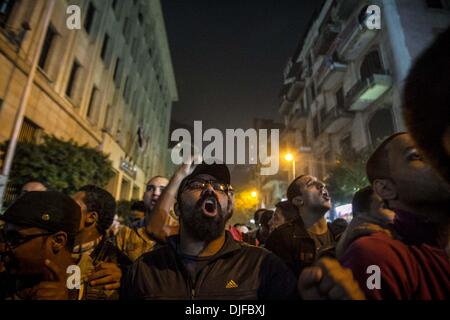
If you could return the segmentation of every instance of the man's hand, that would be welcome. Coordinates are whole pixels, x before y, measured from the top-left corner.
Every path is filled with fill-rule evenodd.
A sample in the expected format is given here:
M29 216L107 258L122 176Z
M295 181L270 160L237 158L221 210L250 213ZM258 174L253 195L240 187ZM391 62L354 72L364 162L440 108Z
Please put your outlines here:
M187 161L180 166L177 170L175 174L175 176L176 176L182 180L193 172L196 166L196 164L201 162L202 160L201 156L197 155L193 157L188 157Z
M303 299L308 300L364 300L365 297L357 282L354 279L351 270L342 267L338 261L330 258L321 258L315 266L307 268L301 273L298 284L299 293Z
M120 281L122 276L122 272L120 268L116 264L112 263L101 262L95 267L95 272L88 275L88 279L89 283L92 287L104 286L104 290L115 290L120 288Z
M45 265L48 269L50 277L49 276L49 281L43 281L38 284L31 289L31 296L33 300L69 300L69 294L64 275L58 266L53 262L47 259L45 262Z

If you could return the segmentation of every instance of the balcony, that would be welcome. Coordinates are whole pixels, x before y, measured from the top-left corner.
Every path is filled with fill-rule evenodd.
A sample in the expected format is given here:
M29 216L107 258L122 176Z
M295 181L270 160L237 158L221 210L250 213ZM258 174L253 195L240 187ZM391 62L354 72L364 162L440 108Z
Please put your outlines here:
M325 55L328 51L330 47L333 43L337 36L340 31L340 26L336 23L335 23L330 22L326 23L320 28L319 33L314 49L315 55Z
M352 115L348 112L347 112L342 108L335 106L326 112L325 117L322 121L322 125L321 126L324 131L329 134L332 134L337 132L343 128L351 122Z
M280 113L284 115L285 115L289 114L290 110L291 110L293 105L300 95L304 88L305 83L301 80L296 80L288 86L282 91L283 95L283 99L280 108Z
M360 0L341 0L343 1L339 1L339 4L337 8L337 14L340 20L347 20L355 10L356 8L360 6L361 2Z
M362 26L359 22L357 16L347 23L344 29L339 36L340 42L338 49L339 56L343 58L344 60L349 61L356 59L361 53L369 44L374 38L377 34L377 30L370 30Z
M288 125L290 128L303 129L306 125L308 115L308 111L306 109L302 108L295 108L288 116Z
M333 88L336 84L342 80L344 76L347 69L347 65L339 62L332 59L333 58L328 56L324 58L324 59L318 71L318 87L322 87L325 90L329 90Z
M373 102L380 98L392 85L392 79L390 75L384 74L372 74L371 76L363 80L358 81L349 91L346 96L346 106L347 110L352 111L359 111L363 110L369 106Z

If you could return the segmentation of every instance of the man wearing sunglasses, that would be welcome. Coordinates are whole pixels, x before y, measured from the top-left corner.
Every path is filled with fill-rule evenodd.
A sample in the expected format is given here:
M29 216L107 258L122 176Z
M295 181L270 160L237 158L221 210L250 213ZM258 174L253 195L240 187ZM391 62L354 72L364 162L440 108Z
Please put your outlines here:
M74 243L75 235L79 230L81 214L80 209L76 202L69 197L57 192L42 191L44 192L29 192L20 197L16 202L12 204L0 218L5 223L0 233L0 256L9 278L17 280L14 287L7 293L9 298L16 299L39 300L62 300L72 298L76 299L77 292L70 292L66 286L67 276L66 271L68 266L75 264L71 256L71 251Z
M234 202L234 192L230 182L230 173L226 165L202 163L195 167L191 164L182 165L172 178L160 198L155 208L155 216L160 224L155 223L152 230L160 230L154 236L166 241L166 245L141 256L133 265L123 283L123 297L130 299L279 299L295 298L297 294L295 278L281 260L266 250L235 241L225 229L226 224L233 214ZM179 218L180 228L164 226L164 217L168 217L172 200L176 199L175 211Z

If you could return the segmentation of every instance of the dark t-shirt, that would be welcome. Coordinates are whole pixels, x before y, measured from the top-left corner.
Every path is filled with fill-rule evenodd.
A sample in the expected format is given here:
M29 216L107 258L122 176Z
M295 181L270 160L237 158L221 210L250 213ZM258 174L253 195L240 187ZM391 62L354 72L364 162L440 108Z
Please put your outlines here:
M319 235L312 233L308 231L308 233L310 236L314 241L316 249L316 253L320 253L322 249L325 249L335 244L334 236L333 235L329 228L326 233Z

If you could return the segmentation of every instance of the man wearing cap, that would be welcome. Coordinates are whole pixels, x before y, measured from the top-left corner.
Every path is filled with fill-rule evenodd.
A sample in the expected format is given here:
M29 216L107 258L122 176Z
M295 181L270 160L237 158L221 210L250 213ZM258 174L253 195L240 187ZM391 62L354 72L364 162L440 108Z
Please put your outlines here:
M69 197L61 193L49 191L38 192L34 191L25 194L12 204L0 218L6 223L1 231L0 241L1 245L0 254L8 275L18 280L11 292L7 292L9 299L46 300L54 300L77 299L77 290L69 292L66 284L67 278L66 270L71 265L75 264L71 256L71 251L74 243L75 235L78 231L81 217L80 209L76 202Z
M122 295L127 299L289 299L298 297L295 277L279 258L267 250L236 241L225 230L225 224L232 217L234 202L234 194L230 182L230 174L226 165L203 163L194 168L192 164L182 165L171 179L156 205L155 216L168 216L173 198L177 199L175 210L180 219L179 229L162 225L163 218L158 219L159 225L155 224L153 230L159 230L154 236L166 241L167 244L143 255L133 264L123 282Z

